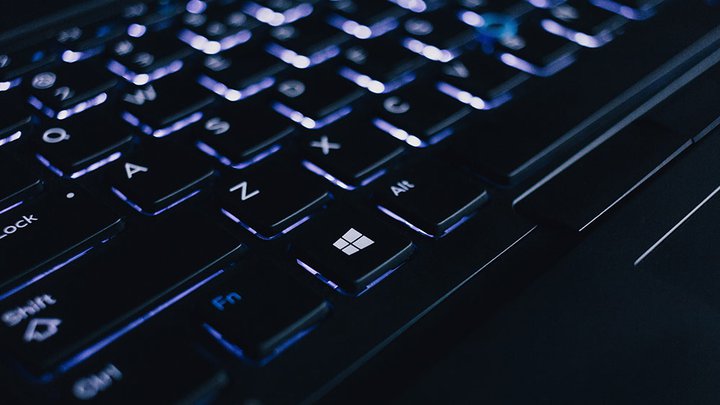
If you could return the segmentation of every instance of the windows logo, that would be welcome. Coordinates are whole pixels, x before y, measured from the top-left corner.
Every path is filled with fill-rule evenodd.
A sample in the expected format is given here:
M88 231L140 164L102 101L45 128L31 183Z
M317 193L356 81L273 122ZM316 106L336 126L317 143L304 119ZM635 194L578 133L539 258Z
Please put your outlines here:
M362 234L353 228L350 229L332 245L344 253L349 256L359 251L368 247L375 242Z

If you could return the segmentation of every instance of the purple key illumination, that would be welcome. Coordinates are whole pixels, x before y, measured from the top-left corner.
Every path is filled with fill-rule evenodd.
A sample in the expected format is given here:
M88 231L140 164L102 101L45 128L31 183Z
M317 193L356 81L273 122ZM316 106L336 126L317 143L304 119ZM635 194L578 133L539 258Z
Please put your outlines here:
M445 82L439 82L436 87L441 92L461 102L479 110L486 110L498 107L506 102L511 98L510 94L505 93L492 100L485 100L470 93L459 89Z
M366 288L360 292L356 294L352 294L345 291L338 285L325 277L319 272L314 269L310 266L299 259L295 259L298 265L334 290L344 295L349 296L356 297L360 296L373 287L385 279L393 273L397 268L392 269L385 273L369 284L368 284Z
M260 5L254 2L247 2L243 11L251 15L259 21L274 26L278 26L296 21L309 15L313 12L313 6L309 4L305 3L300 4L283 12L277 12L269 8Z
M105 158L93 163L85 168L71 174L67 177L74 179L78 178L86 174L96 170L118 159L122 156L121 152L115 152ZM66 174L59 169L54 166L43 156L39 154L36 154L36 158L45 166L54 173L61 177L66 177Z
M296 52L274 43L271 43L266 46L266 51L272 55L293 66L300 69L303 69L317 65L337 56L340 52L340 48L335 45L331 45L308 56L298 54Z
M352 111L352 107L348 106L342 108L328 115L321 119L317 120L307 117L300 112L292 109L284 104L275 101L272 106L275 111L308 129L318 129L330 124L347 115Z
M233 162L227 157L218 152L218 151L205 143L197 140L196 145L200 150L209 155L216 158L221 163L235 169L242 169L258 162L275 153L281 149L281 145L277 144L271 146L265 150L257 154L252 158L248 160L240 162Z
M230 49L238 45L246 42L252 37L252 33L247 30L243 30L225 37L218 41L210 40L206 37L184 28L178 35L179 39L186 43L195 49L203 52L208 55L217 54L218 52Z
M597 48L606 44L612 40L613 38L612 34L608 31L604 31L594 36L572 30L559 24L553 20L545 19L541 21L541 26L547 31L551 33L567 39L584 47L591 48Z
M46 115L51 118L55 118L59 120L63 120L69 117L93 107L103 104L108 100L108 94L104 92L94 97L76 104L68 109L61 110L57 112L42 103L40 100L33 96L28 97L28 102L37 109Z
M167 136L184 128L202 119L203 116L203 112L196 112L184 118L179 120L168 126L160 129L155 129L146 124L142 123L139 118L128 112L122 112L122 118L128 123L138 128L144 133L157 138L161 138Z
M388 17L377 22L369 26L364 25L336 14L328 16L328 23L333 26L359 39L368 39L378 37L397 28L399 24L397 19L393 17Z
M308 216L304 217L280 232L278 234L270 236L263 235L242 221L234 215L225 209L221 209L221 213L230 219L234 222L240 225L254 235L265 241L273 240L277 238L290 232L304 223L311 218Z
M156 216L176 206L200 193L201 190L197 190L183 197L164 208L159 210L155 212L146 212L139 206L129 199L120 191L114 187L111 187L111 191L124 201L134 209L140 213L145 215L152 216Z
M393 91L415 80L415 74L411 72L405 73L396 79L386 83L375 80L368 76L357 72L355 70L345 67L341 67L338 72L341 76L353 82L359 86L365 88L375 94L381 94Z
M149 73L143 73L139 74L130 70L115 60L111 60L107 66L110 71L132 83L139 86L146 84L173 73L180 71L184 64L182 60L176 60L165 66L160 67Z
M22 134L22 131L17 131L4 138L0 138L0 146L10 143L17 140L21 138Z
M128 333L162 312L212 280L224 273L224 270L219 270L195 284L158 306L150 310L142 315L86 349L71 358L59 366L57 372L61 374L66 372L95 354L110 344ZM48 381L53 378L53 375L44 375L41 380Z
M242 89L234 89L205 75L201 75L198 79L198 83L209 90L229 101L238 101L256 94L273 86L275 82L275 77L267 77L256 83L250 85Z

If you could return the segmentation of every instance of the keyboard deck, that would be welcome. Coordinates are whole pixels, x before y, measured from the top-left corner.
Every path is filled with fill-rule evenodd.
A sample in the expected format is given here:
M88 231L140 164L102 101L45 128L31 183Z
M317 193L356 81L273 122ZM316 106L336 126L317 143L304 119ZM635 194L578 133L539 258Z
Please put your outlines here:
M717 12L699 1L691 7L661 0L461 0L207 1L137 3L63 27L47 39L0 48L0 170L7 174L0 181L0 334L9 382L36 388L29 399L122 402L134 398L167 402L213 398L237 404L237 397L282 403L318 399L385 345L529 234L544 217L579 228L592 222L587 210L573 217L574 201L545 199L517 216L512 201L553 167L707 54L708 42L695 42L717 25ZM659 162L686 144L670 135L656 152ZM672 57L695 43L695 51L680 61ZM639 179L658 164L653 160L638 170ZM595 201L597 212L614 202Z

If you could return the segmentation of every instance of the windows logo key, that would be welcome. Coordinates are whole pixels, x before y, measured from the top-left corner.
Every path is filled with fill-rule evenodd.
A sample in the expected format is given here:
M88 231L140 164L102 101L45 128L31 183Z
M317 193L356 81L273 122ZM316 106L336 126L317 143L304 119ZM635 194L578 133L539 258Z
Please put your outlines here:
M348 256L352 255L368 247L374 243L374 241L366 236L365 236L353 228L350 228L346 233L333 244L333 246L340 250Z

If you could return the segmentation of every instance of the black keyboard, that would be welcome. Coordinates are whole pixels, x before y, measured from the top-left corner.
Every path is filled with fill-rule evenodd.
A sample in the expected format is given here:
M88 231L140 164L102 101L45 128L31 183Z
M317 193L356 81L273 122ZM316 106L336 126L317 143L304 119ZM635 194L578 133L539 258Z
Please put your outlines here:
M195 401L286 403L317 400L421 314L545 220L582 231L616 199L576 202L561 193L588 178L601 186L610 180L576 175L565 183L555 182L553 195L516 199L520 216L513 211L513 201L545 174L708 53L708 38L681 64L671 58L692 45L717 24L717 9L697 0L692 6L659 0L192 0L125 2L91 10L37 38L15 40L0 47L0 207L0 337L8 392L21 400L73 402ZM629 127L631 132L661 134L644 141L662 144L648 167L627 166L628 184L611 182L619 198L667 157L688 145L659 129Z

